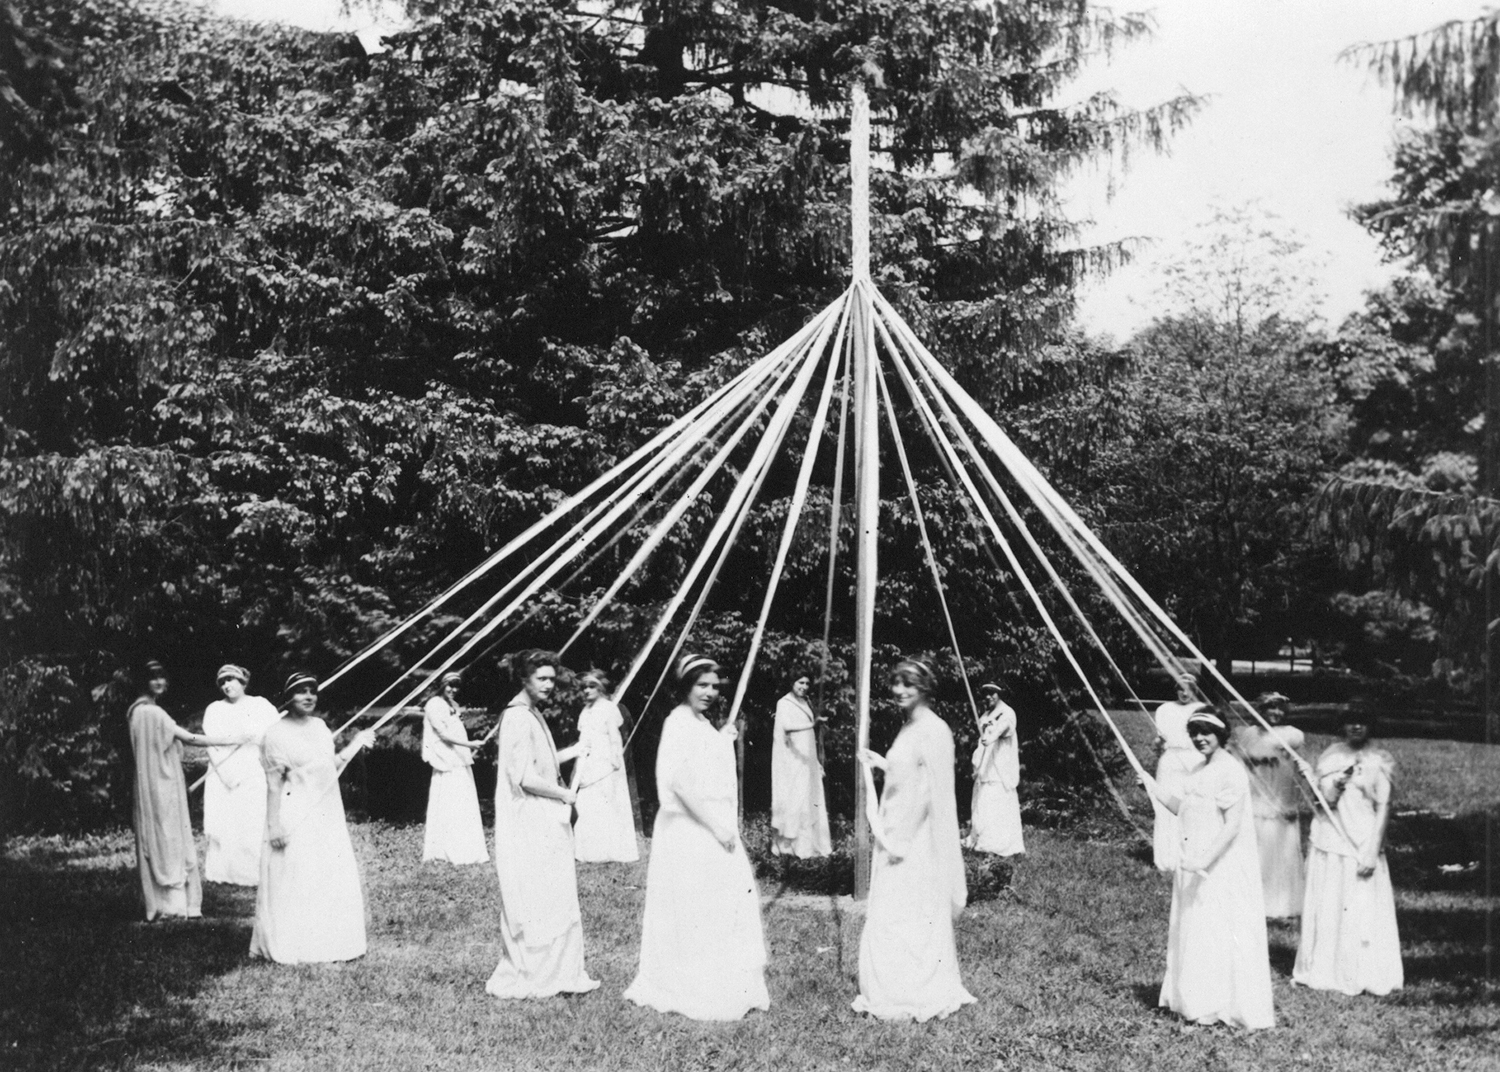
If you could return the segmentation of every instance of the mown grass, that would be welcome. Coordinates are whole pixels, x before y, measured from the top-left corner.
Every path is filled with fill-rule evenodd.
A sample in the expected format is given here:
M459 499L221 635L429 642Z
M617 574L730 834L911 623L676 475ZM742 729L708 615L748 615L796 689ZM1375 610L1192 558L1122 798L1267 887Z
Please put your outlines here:
M1271 935L1279 1027L1252 1036L1221 1028L1189 1031L1156 1009L1170 887L1131 842L1086 840L1034 829L1008 892L967 909L957 927L965 981L980 1001L943 1023L884 1025L850 1011L860 917L847 899L807 892L800 871L768 867L763 881L773 1007L733 1025L700 1024L639 1009L619 996L634 974L646 865L581 865L580 882L590 970L604 985L588 996L539 1002L499 1003L482 991L499 951L493 870L419 863L421 828L368 823L353 827L369 903L370 955L347 965L281 967L246 958L254 892L210 885L202 922L138 923L129 833L82 839L23 839L10 844L0 865L0 1066L17 1069L915 1069L1399 1069L1500 1069L1500 995L1486 972L1484 867L1475 868L1500 811L1500 748L1390 741L1404 772L1391 846L1409 985L1386 999L1350 999L1289 986L1296 929L1274 924Z

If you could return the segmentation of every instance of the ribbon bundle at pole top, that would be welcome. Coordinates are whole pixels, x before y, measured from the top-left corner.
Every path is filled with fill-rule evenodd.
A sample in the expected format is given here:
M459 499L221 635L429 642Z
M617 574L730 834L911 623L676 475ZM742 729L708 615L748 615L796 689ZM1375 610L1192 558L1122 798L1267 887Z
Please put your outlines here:
M849 288L783 344L753 363L504 546L417 612L345 663L322 684L326 687L391 645L421 622L504 566L513 566L508 579L415 661L417 682L373 724L377 730L507 622L527 622L543 597L587 579L622 542L635 541L625 564L600 588L559 648L566 653L590 633L705 500L722 495L699 546L650 624L612 694L618 703L654 658L662 667L649 694L653 697L692 633L785 445L797 414L811 404L812 417L760 606L730 703L730 718L741 713L796 535L808 522L811 479L839 395L830 507L822 658L829 652L841 513L851 507L854 521L853 684L856 747L867 748L874 679L882 413L887 434L970 706L978 714L916 477L900 425L895 384L987 553L995 549L1133 769L1145 773L1063 623L1076 622L1081 642L1097 652L1112 679L1141 711L1145 709L1114 656L1049 557L1026 518L1038 518L1101 593L1157 663L1178 678L1190 658L1207 667L1221 687L1286 745L1109 551L995 422L929 351L870 280L869 107L862 87L852 93L851 152L852 279ZM865 771L856 775L857 891L865 890L869 847L864 805L875 787ZM340 728L346 729L408 680L399 677ZM846 447L853 442L852 504L844 505Z

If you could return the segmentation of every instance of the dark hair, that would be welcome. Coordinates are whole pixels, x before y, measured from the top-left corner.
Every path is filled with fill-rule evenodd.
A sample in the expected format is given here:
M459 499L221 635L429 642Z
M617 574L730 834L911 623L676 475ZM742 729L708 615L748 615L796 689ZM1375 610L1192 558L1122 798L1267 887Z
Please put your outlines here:
M136 684L141 688L145 688L148 682L159 677L164 678L169 676L163 664L156 659L149 659L142 663L137 672Z
M787 685L789 690L797 681L803 678L807 678L810 683L815 683L818 679L818 674L815 669L805 666L794 666L787 677Z
M549 666L555 669L560 665L560 658L556 653L542 649L531 648L519 651L506 656L500 662L501 669L509 675L515 687L523 687L525 683L538 669Z
M688 654L680 658L674 670L676 681L676 694L679 702L685 701L696 682L705 674L710 672L718 673L720 669L719 665L709 657L697 654Z
M1375 711L1367 707L1346 711L1339 722L1341 727L1353 724L1363 725L1370 736L1374 736L1379 722L1379 717Z
M1195 724L1204 727L1215 736L1221 748L1226 745L1230 737L1230 731L1227 724L1222 725L1214 721L1209 721L1209 717L1201 713L1189 717L1187 724L1188 734L1193 734L1193 728Z
M890 673L888 681L891 685L900 682L916 687L924 696L931 696L936 686L936 678L929 666L921 660L913 658L903 658Z

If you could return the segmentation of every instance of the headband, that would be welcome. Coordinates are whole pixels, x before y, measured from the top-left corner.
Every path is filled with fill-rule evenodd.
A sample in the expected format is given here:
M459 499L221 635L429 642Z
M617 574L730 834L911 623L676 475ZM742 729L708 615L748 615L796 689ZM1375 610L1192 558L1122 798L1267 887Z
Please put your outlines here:
M693 675L700 671L709 670L718 671L718 665L715 661L703 655L690 654L684 656L679 660L676 670L676 677L679 682L687 681Z
M991 683L985 683L979 687L980 694L992 693L998 695L1002 693L1001 689L997 684Z
M462 681L462 676L460 672L456 671L450 671L442 675L440 682L440 687L445 687L451 684L460 684Z
M315 693L319 688L319 681L314 675L298 671L288 676L284 688L284 692L289 695L303 690L305 686L310 686Z
M1194 723L1203 723L1215 726L1221 729L1228 729L1227 724L1216 715L1208 711L1200 711L1192 713L1186 722L1190 726Z
M162 663L154 659L145 662L142 667L144 673L148 680L155 677L166 676L166 669Z
M247 669L234 664L226 663L218 669L215 679L216 683L221 683L228 679L235 679L246 685L251 677Z

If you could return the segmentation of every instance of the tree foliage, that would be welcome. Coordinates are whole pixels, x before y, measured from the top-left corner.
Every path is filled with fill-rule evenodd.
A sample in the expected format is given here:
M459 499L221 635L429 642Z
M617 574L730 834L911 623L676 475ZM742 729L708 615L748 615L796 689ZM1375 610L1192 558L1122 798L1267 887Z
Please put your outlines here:
M1188 97L1136 114L1101 96L1060 104L1062 90L1087 57L1143 32L1145 23L1072 0L1015 5L964 0L602 4L552 0L412 0L410 26L369 57L353 38L221 20L178 0L15 0L10 37L46 57L51 87L19 89L30 149L0 158L6 214L0 224L0 495L0 584L6 645L78 728L117 725L119 695L93 687L148 654L167 660L197 704L218 661L234 657L266 680L293 663L325 669L382 631L802 322L844 285L848 228L845 96L853 78L868 82L878 122L873 235L878 281L983 399L997 405L1047 368L1044 344L1070 312L1072 282L1113 253L1075 249L1053 192L1057 177L1082 159L1159 141L1193 109ZM661 600L708 520L695 510L582 658L617 660ZM893 550L883 625L906 646L939 647L916 555ZM107 752L109 734L26 767L26 778L59 786ZM752 571L732 574L705 628L741 643ZM577 595L548 597L515 642L555 639L589 597L588 582ZM47 721L24 699L11 699L0 724L11 749L33 756ZM412 658L451 618L420 628L352 693ZM972 547L956 531L940 550L953 573L969 570ZM811 550L788 580L821 591ZM807 608L790 607L778 628L806 632ZM740 552L748 564L767 552L759 536Z

